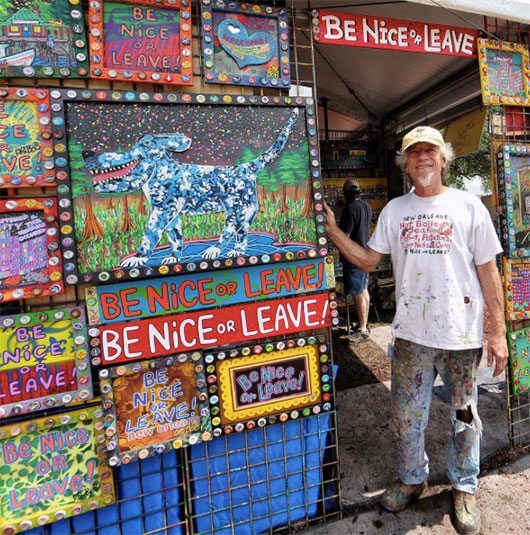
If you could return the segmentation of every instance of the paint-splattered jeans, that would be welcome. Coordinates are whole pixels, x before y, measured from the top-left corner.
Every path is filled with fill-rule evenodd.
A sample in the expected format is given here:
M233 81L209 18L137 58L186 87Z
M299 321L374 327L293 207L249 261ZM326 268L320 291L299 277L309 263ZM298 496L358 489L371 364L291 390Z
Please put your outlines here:
M433 383L438 373L451 394L452 418L452 437L447 457L448 476L453 487L459 490L473 494L477 492L480 457L480 440L482 428L477 409L477 396L476 373L483 349L475 349L456 351L431 348L396 338L394 346L394 357L392 361L392 430L397 441L399 452L399 479L406 484L419 484L427 479L429 471L428 458L425 452L424 432L427 426L432 395Z

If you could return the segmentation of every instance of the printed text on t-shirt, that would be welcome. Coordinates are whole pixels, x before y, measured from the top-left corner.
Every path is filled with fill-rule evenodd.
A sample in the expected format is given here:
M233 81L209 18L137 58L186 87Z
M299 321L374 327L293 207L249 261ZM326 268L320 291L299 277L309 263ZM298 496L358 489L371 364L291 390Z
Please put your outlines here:
M453 232L453 225L446 214L426 213L402 218L400 224L400 243L406 253L413 254L446 254L450 251Z

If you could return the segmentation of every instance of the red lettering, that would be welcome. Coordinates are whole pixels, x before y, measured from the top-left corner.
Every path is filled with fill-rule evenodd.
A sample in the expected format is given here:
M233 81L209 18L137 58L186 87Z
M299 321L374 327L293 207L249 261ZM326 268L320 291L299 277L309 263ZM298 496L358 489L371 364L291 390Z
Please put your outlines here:
M130 308L136 306L141 302L136 299L129 299L129 295L136 293L136 288L130 288L126 289L120 291L120 300L122 304L124 316L129 317L133 317L141 315L141 311L139 310L134 311Z
M117 295L110 293L102 293L100 299L103 317L107 320L111 320L116 318L120 316L121 312L121 308L119 306L119 301Z

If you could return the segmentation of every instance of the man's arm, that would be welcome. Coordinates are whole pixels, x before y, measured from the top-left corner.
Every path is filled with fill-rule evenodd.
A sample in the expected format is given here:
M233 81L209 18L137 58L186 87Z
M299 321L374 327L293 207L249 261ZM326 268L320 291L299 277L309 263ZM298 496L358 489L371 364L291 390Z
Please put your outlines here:
M494 367L493 377L495 377L501 374L505 368L508 356L508 350L506 336L506 330L504 316L504 297L499 273L494 259L484 264L476 266L477 272L486 304L489 314L492 329L488 341L488 366Z
M365 272L373 271L381 261L384 255L370 248L366 249L351 240L347 234L340 230L336 223L335 217L333 212L328 205L324 202L324 208L326 219L326 229L328 236L335 244L345 259Z

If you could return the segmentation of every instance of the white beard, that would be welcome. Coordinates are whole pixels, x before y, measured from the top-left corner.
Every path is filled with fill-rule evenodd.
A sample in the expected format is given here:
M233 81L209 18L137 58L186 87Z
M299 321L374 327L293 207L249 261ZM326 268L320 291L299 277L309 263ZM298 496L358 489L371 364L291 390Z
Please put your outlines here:
M420 186L424 188L425 188L429 187L432 183L434 177L434 173L431 173L426 176L420 177L417 178L418 184Z

